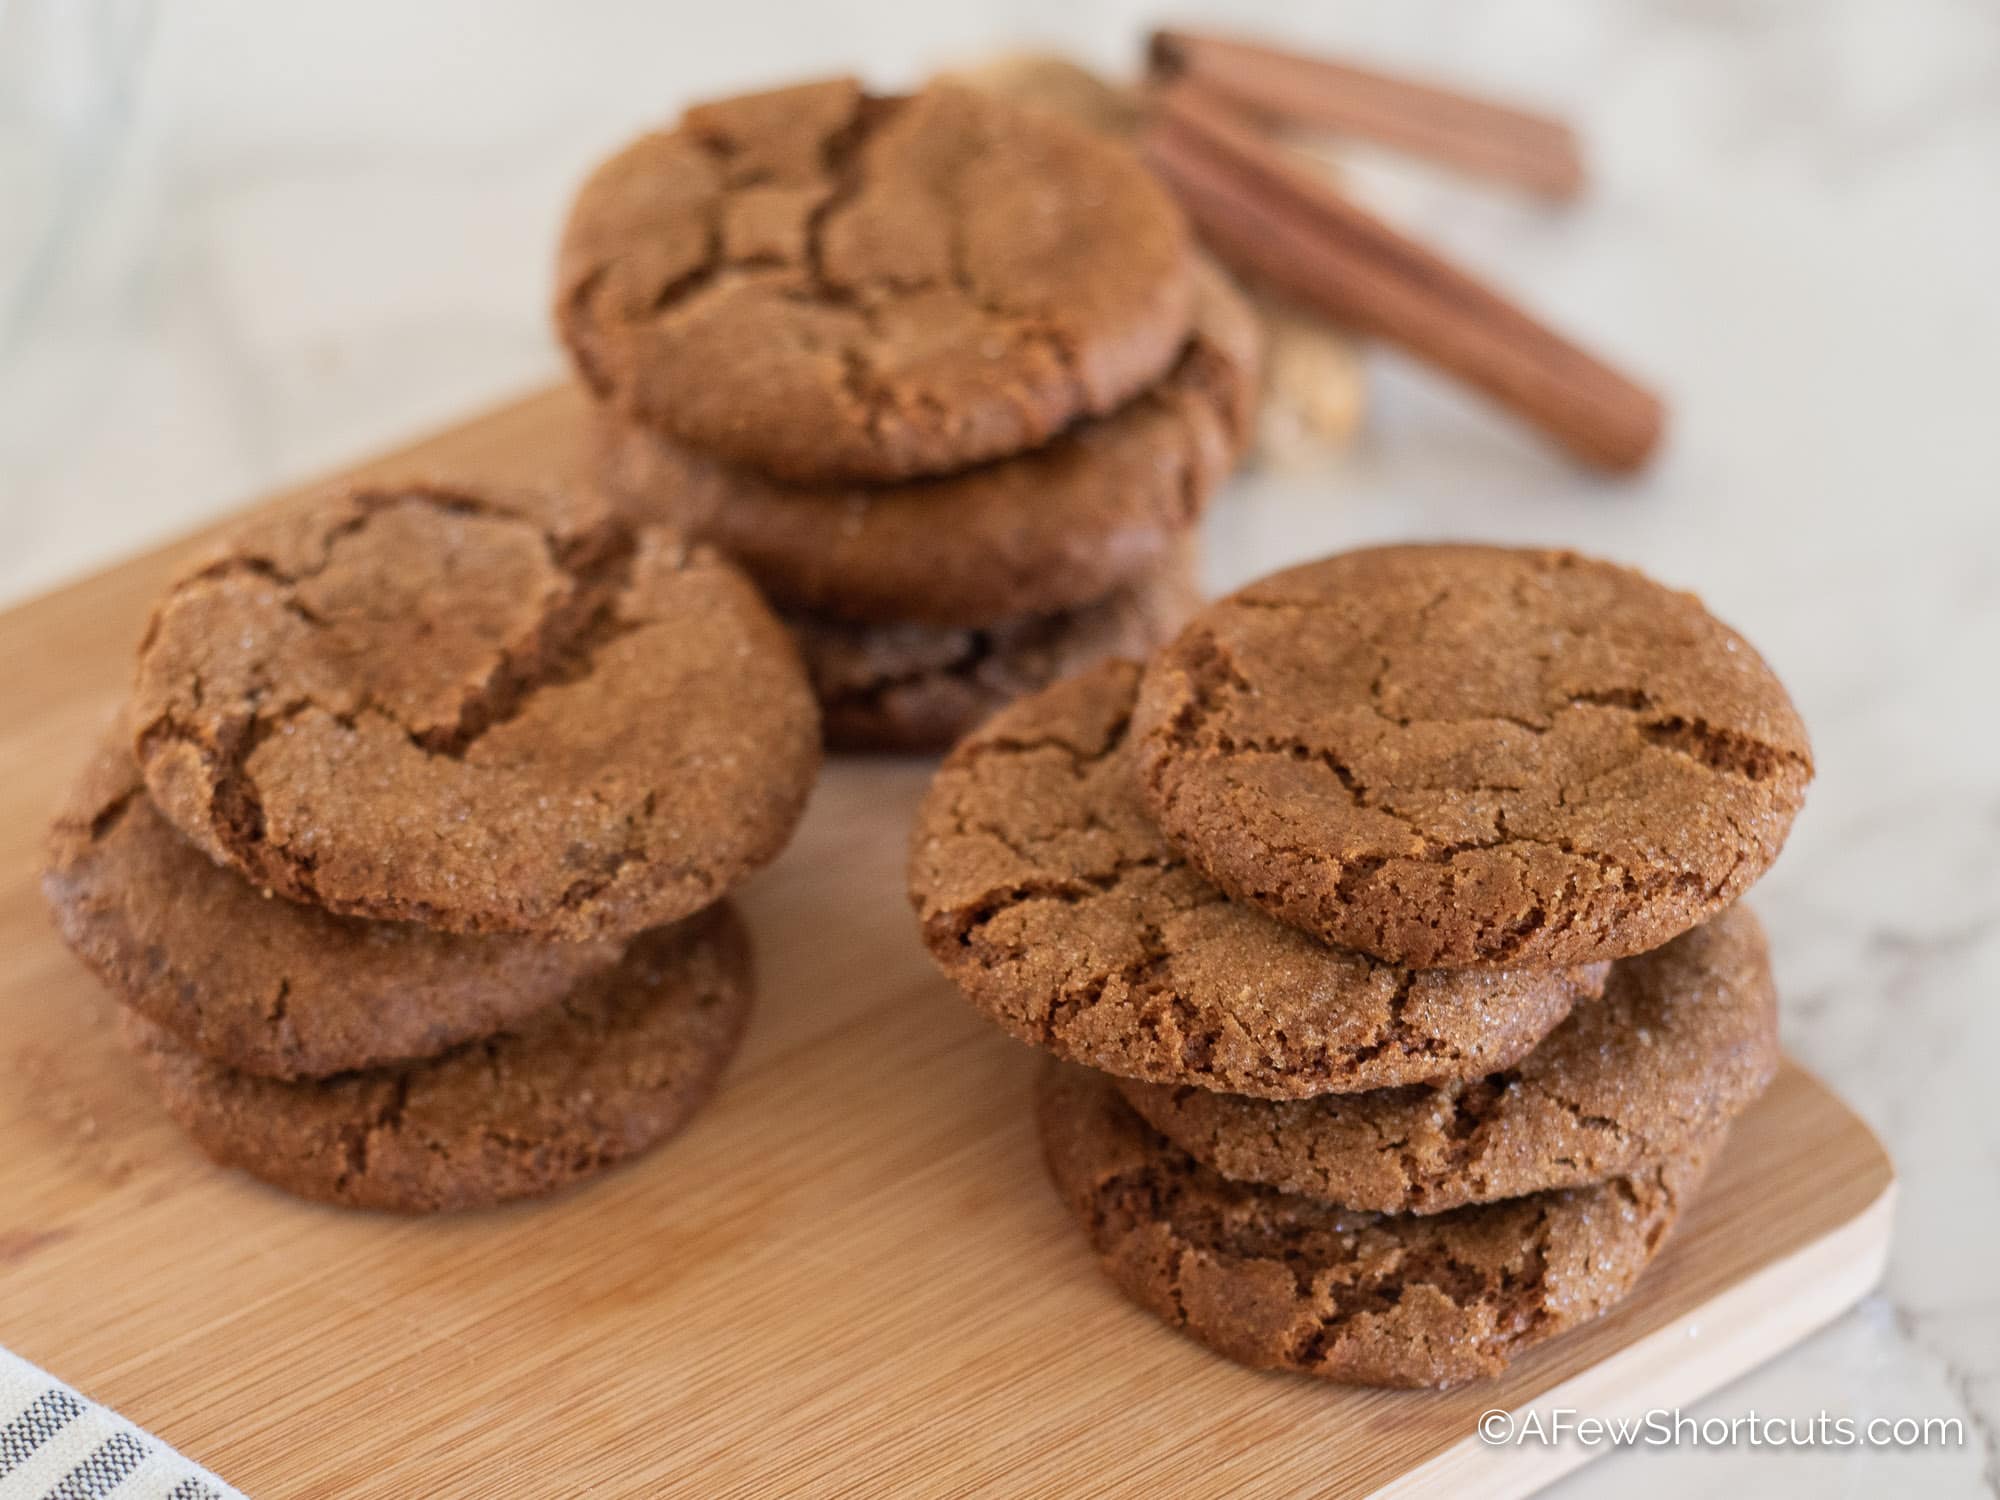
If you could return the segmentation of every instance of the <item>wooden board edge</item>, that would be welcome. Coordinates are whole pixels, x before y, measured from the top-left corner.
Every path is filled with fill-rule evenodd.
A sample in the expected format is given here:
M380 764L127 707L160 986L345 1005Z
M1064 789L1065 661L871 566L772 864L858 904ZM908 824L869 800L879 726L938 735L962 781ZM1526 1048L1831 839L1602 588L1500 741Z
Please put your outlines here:
M1514 1410L1549 1413L1559 1408L1590 1417L1631 1420L1657 1409L1683 1407L1723 1387L1833 1321L1877 1286L1886 1267L1899 1185L1892 1172L1879 1195L1844 1224L1727 1288L1684 1316L1631 1343ZM1425 1463L1372 1492L1377 1497L1455 1496L1473 1492L1499 1500L1529 1495L1613 1449L1571 1441L1496 1449L1472 1433Z

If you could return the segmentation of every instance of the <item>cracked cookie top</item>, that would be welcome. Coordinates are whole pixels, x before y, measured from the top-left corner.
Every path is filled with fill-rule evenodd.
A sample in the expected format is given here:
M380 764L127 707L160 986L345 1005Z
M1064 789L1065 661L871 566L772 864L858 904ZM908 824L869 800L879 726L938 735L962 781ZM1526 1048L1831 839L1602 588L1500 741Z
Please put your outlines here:
M1347 1382L1400 1387L1440 1387L1499 1374L1525 1349L1605 1313L1630 1291L1697 1190L1721 1144L1720 1132L1665 1163L1588 1187L1546 1192L1429 1216L1367 1214L1224 1179L1154 1132L1119 1098L1111 1079L1052 1065L1039 1085L1038 1118L1049 1170L1116 1286L1155 1315L1237 1362Z
M615 964L622 950L616 942L550 943L530 938L459 936L412 924L367 921L267 897L237 873L213 862L185 840L151 807L132 757L130 735L120 723L92 759L52 824L43 888L65 940L126 1004L204 1055L247 1073L281 1078L314 1077L423 1057L509 1025L555 1001L587 975Z
M616 963L588 976L535 1015L427 1061L288 1082L237 1072L198 1054L134 1011L125 1012L126 1027L169 1112L211 1158L305 1198L410 1214L466 1209L545 1194L598 1173L670 1136L705 1102L741 1038L752 1001L749 935L726 900L684 921L639 935Z
M1194 870L1158 833L1138 796L1125 740L1140 668L1117 661L1078 675L1007 709L966 739L945 762L917 815L909 883L926 942L938 963L976 1005L1009 1032L1066 1059L1121 1076L1277 1099L1487 1074L1517 1061L1568 1014L1574 1001L1601 991L1605 970L1417 972L1322 943L1230 898Z
M1581 1006L1519 1065L1474 1081L1282 1102L1124 1081L1119 1088L1127 1103L1182 1150L1231 1180L1255 1182L1363 1211L1430 1213L1552 1189L1586 1185L1659 1165L1717 1133L1764 1091L1778 1066L1777 1008L1762 931L1753 914L1739 905L1651 953L1614 963L1602 1000Z
M664 521L718 546L743 566L779 607L870 623L973 628L1095 603L1155 568L1190 535L1248 441L1254 410L1260 333L1249 307L1213 267L1201 268L1193 330L1175 367L1159 382L1105 418L1083 421L1034 451L949 476L892 485L790 486L743 468L720 464L600 406L594 415L594 472L604 493L633 517Z
M199 848L269 891L347 915L413 921L450 931L527 934L574 940L625 936L693 912L778 851L798 818L819 760L817 710L792 643L745 578L716 555L661 528L625 529L597 502L430 484L382 484L349 491L253 525L166 592L141 645L132 712L136 757L156 808Z
M896 480L947 472L1037 446L1080 417L1104 414L1162 376L1187 336L1191 300L1190 239L1176 208L1129 151L1060 121L945 84L906 98L874 98L844 78L690 108L675 130L645 136L599 167L580 191L560 247L556 321L583 381L623 412L706 454L795 481Z
M1621 957L1655 947L1732 903L1777 857L1813 772L1808 738L1782 686L1746 641L1708 614L1698 600L1623 568L1564 552L1446 544L1360 550L1281 572L1207 607L1146 669L1133 726L1141 789L1162 830L1212 881L1297 928L1391 961L1425 967L1567 964Z

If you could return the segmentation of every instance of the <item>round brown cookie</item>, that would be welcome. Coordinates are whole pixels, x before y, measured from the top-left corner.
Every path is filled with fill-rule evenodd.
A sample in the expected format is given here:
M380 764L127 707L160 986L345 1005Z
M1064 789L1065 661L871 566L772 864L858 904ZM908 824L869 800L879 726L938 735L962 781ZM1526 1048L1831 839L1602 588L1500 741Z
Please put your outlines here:
M1739 905L1655 952L1615 963L1602 1001L1578 1006L1522 1063L1477 1081L1282 1101L1120 1080L1120 1094L1155 1129L1220 1175L1356 1209L1426 1214L1553 1189L1588 1185L1655 1167L1716 1134L1767 1088L1778 1066L1777 1011L1763 935L1754 916Z
M1390 547L1353 552L1279 573L1208 607L1147 667L1134 724L1143 793L1168 838L1228 892L1318 936L1409 966L1552 965L1607 959L1647 951L1727 906L1767 868L1781 847L1813 771L1806 734L1783 688L1750 646L1688 595L1669 591L1631 570L1561 552L1460 545Z
M578 940L627 935L696 910L780 850L800 814L819 760L817 712L794 646L746 579L716 554L657 527L628 531L598 503L503 495L462 487L408 484L362 488L247 529L216 560L181 579L158 605L141 649L132 715L140 765L156 808L204 851L280 894L343 913L473 932L505 932Z
M1006 1030L1063 1058L1122 1076L1281 1099L1489 1074L1524 1057L1582 999L1602 990L1604 970L1410 972L1323 943L1228 898L1179 857L1155 829L1137 793L1125 738L1139 667L1114 661L1015 705L972 734L948 757L919 811L912 851L910 890L932 956L972 1002Z
M550 943L527 938L457 936L410 924L367 921L269 897L189 845L151 808L122 724L93 758L52 825L43 888L65 941L124 1002L195 1051L244 1072L279 1078L314 1077L435 1055L460 1042L506 1027L556 1001L587 976L612 966L623 951L616 942Z
M594 468L601 488L628 516L675 524L695 539L712 542L742 564L779 607L858 621L962 628L1082 606L1157 569L1194 527L1246 442L1254 415L1258 329L1242 298L1209 269L1200 277L1195 333L1167 377L1109 416L1084 422L1032 452L946 477L885 486L797 487L712 461L600 406L594 416Z
M1720 1143L1719 1135L1664 1163L1594 1186L1543 1193L1429 1216L1366 1214L1224 1179L1151 1130L1119 1097L1111 1079L1052 1063L1040 1084L1037 1110L1049 1170L1114 1283L1136 1303L1234 1361L1346 1382L1397 1387L1441 1387L1501 1373L1520 1352L1608 1311L1630 1291L1698 1187Z
M456 1210L545 1194L598 1173L670 1136L702 1105L741 1037L752 995L749 941L740 921L725 903L675 925L640 935L617 965L586 978L554 1005L508 1029L428 1061L313 1080L283 1081L244 1074L202 1057L135 1012L126 1012L128 1031L152 1073L168 1111L212 1159L303 1197L357 1207L412 1212Z
M975 630L915 625L861 625L800 614L788 615L821 703L827 742L832 749L855 752L928 753L942 751L1007 704L1111 657L1144 655L1169 638L1200 602L1192 543L1181 542L1149 573L1086 607L1012 620Z
M642 137L598 168L582 188L565 231L558 270L557 324L585 384L626 413L714 457L797 481L896 480L948 472L1038 446L1079 418L1107 413L1166 373L1188 333L1192 242L1176 207L1129 151L1065 122L944 83L906 98L876 98L841 78L691 108L674 130Z

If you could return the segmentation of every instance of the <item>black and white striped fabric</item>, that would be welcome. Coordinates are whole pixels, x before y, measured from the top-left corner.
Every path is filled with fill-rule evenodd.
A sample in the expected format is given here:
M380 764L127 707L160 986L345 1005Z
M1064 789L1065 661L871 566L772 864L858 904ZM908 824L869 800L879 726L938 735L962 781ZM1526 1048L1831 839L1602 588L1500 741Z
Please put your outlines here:
M0 1500L245 1500L240 1492L109 1410L93 1402L41 1370L0 1347Z

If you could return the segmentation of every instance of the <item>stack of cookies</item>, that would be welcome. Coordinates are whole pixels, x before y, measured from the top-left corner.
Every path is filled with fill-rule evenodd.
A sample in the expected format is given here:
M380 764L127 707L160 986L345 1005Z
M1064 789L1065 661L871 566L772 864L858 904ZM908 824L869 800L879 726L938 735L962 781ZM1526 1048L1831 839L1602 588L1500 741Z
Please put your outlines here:
M1170 635L1197 601L1193 535L1209 496L1242 454L1254 417L1258 332L1254 315L1218 274L1199 264L1179 211L1126 148L1063 120L944 82L892 99L837 79L703 105L604 162L580 191L562 242L556 320L593 403L592 467L599 487L628 517L669 523L732 554L775 602L798 639L836 748L939 749L1004 703L1102 658L1148 652Z
M1777 1068L1775 999L1761 930L1737 899L1778 854L1812 773L1807 737L1782 687L1748 644L1687 597L1621 568L1563 553L1417 545L1357 552L1280 573L1210 606L1148 664L1109 663L1012 706L947 758L919 816L911 890L933 956L973 1002L1010 1032L1055 1054L1038 1102L1049 1168L1116 1284L1156 1315L1237 1360L1348 1381L1427 1387L1498 1373L1519 1351L1603 1312L1627 1293L1695 1191L1732 1121Z
M424 482L340 493L252 526L165 592L142 640L132 700L56 820L44 886L65 939L114 991L170 1113L212 1157L308 1198L405 1212L461 1208L543 1193L598 1172L670 1135L704 1099L739 1041L753 993L748 938L722 895L788 840L819 764L816 705L787 634L734 566L660 528L631 529L600 502Z

